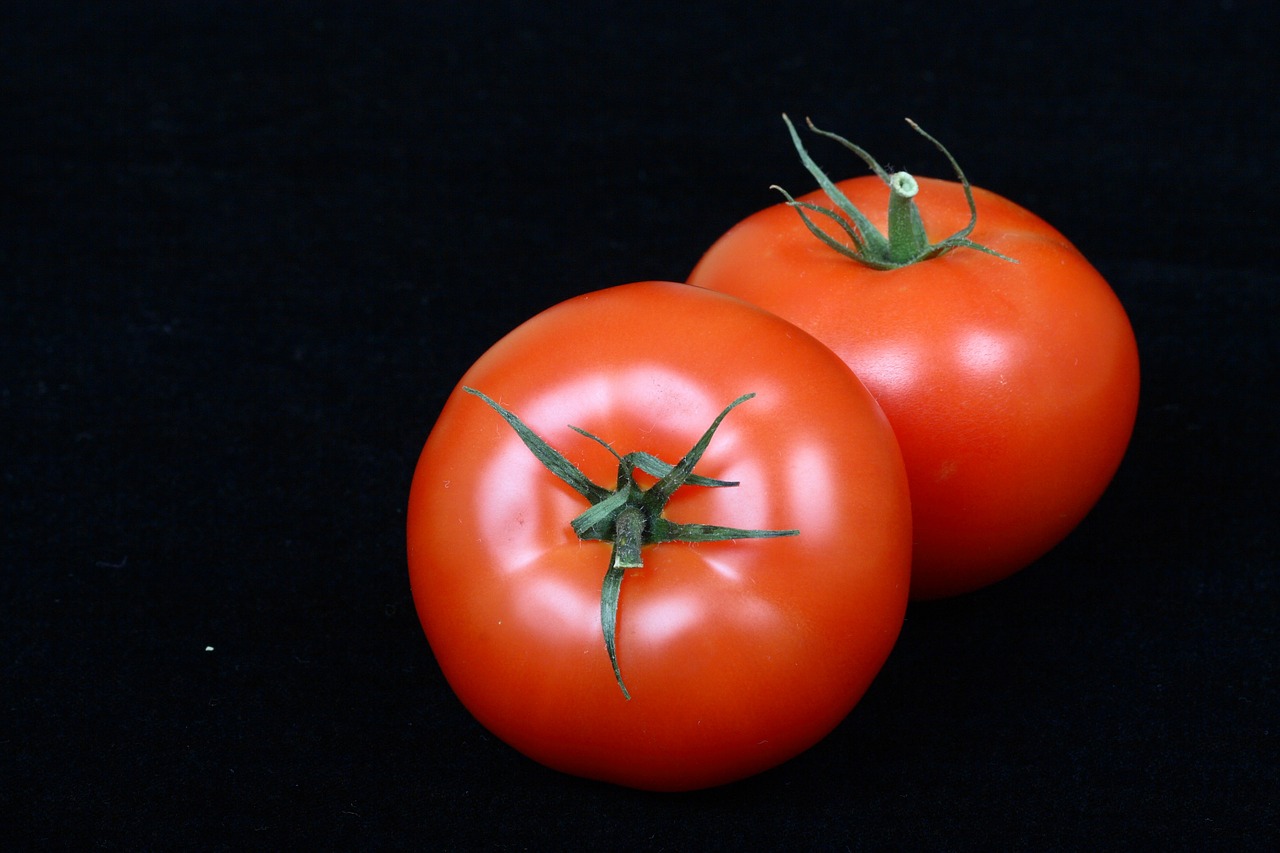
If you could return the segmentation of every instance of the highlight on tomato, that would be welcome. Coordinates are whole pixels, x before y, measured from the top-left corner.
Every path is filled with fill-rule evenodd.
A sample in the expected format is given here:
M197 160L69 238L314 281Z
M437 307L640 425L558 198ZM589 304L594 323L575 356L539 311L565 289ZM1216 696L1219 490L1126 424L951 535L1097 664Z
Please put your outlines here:
M866 163L873 175L833 182L808 154L793 124L784 116L794 147L820 189L771 206L739 222L711 246L689 276L688 283L737 296L788 319L826 344L850 366L876 397L896 432L908 472L914 512L913 598L937 598L971 591L1005 578L1036 560L1063 539L1095 505L1118 469L1133 430L1139 395L1139 360L1134 334L1123 307L1106 281L1071 243L1045 221L1007 199L970 185L959 165L941 144L912 123L950 161L956 181L917 178L903 171L890 173L860 147L808 123L814 134L838 142Z
M730 782L773 767L815 744L848 715L884 663L901 629L909 588L911 532L907 479L896 440L880 407L845 364L817 340L772 314L729 296L669 282L637 282L580 296L548 309L508 334L470 367L443 407L414 471L407 514L408 563L414 601L436 661L464 706L491 732L532 759L564 772L644 789L689 790Z

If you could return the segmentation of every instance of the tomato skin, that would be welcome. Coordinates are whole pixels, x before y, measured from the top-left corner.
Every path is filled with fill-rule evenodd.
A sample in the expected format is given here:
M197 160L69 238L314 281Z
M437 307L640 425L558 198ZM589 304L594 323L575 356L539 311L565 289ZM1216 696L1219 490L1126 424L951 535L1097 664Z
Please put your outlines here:
M709 249L688 278L691 284L732 294L787 318L833 348L872 391L894 426L908 471L914 511L913 599L939 598L971 591L1005 578L1042 556L1075 528L1101 496L1121 462L1133 428L1139 395L1138 353L1131 325L1111 287L1062 234L1029 211L995 194L973 188L979 218L970 239L1017 260L1016 264L973 249L959 248L933 259L890 271L873 270L833 251L807 231L795 210L782 203L758 212L732 228ZM930 241L942 240L968 223L969 211L959 183L921 178L917 201ZM840 189L883 231L888 190L879 177L869 176L838 182ZM818 190L798 200L830 205Z
M644 789L687 790L729 782L774 766L816 743L847 715L883 664L901 628L909 589L910 507L902 460L887 420L861 383L827 348L777 317L733 298L673 283L641 282L588 294L557 305L518 327L478 360L449 398L423 449L411 486L407 523L408 562L415 604L439 666L464 705L494 734L533 759L561 771ZM613 486L618 464L604 449L567 427L575 424L606 440L621 453L642 449L673 463L684 455L725 405L747 391L758 395L725 418L695 473L741 481L735 488L682 487L665 513L673 521L801 531L794 537L709 543L664 543L644 547L644 567L626 572L618 606L616 652L632 699L623 699L603 644L599 601L611 543L579 540L567 523L586 507L584 499L541 466L508 425L478 399L461 391L462 384L482 390L507 407L599 484Z

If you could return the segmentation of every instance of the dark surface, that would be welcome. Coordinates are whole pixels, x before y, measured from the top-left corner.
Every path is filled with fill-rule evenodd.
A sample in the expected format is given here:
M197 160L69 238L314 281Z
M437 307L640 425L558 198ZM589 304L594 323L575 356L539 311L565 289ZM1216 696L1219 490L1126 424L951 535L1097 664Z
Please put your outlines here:
M382 3L39 3L7 5L0 31L0 421L3 439L1 801L6 832L40 849L278 849L305 839L322 849L443 848L828 849L1267 849L1277 842L1277 549L1274 529L1277 353L1275 32L1261 3L1223 1L1100 9L1011 1L947 13L920 3L872 4L734 4ZM1144 363L1143 401L1130 453L1108 494L1070 539L1021 575L978 594L910 609L900 643L866 698L826 741L783 767L733 786L689 795L650 795L564 777L523 759L477 725L444 684L414 615L404 562L404 502L417 453L449 388L484 349L532 314L576 293L645 278L680 279L729 224L776 199L768 184L809 189L778 116L784 109L852 137L892 165L946 176L945 163L901 122L908 115L949 145L974 181L1034 209L1068 235L1109 279L1132 316ZM825 147L819 160L843 177L859 168Z

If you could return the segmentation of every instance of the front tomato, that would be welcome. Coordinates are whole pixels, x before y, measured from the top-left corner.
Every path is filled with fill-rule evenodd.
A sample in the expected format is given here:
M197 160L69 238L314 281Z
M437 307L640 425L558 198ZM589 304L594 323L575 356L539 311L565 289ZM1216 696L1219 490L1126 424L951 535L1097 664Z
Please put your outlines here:
M905 474L894 436L876 403L848 368L829 350L785 321L736 299L677 284L644 282L587 294L553 307L517 328L479 359L449 398L425 445L412 484L408 510L408 558L414 601L437 662L464 705L493 733L528 756L560 771L645 789L686 790L729 782L774 766L816 743L850 711L883 664L900 630L909 588L910 514ZM623 455L637 450L674 465L719 423L697 462L696 475L722 482L684 484L667 501L662 518L676 525L722 525L757 531L799 531L776 538L646 544L641 567L618 571L614 635L608 634L602 585L617 550L611 541L581 538L570 525L590 505L581 492L547 469L499 407L593 482L613 489ZM652 485L661 471L635 478Z

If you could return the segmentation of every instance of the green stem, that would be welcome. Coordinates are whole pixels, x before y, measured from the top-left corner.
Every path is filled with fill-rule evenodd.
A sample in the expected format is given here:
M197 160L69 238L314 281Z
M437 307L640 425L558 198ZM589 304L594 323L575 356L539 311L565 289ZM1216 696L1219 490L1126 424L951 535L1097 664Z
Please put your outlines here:
M909 173L900 171L892 174L888 183L891 191L888 207L888 235L890 260L895 263L905 263L916 257L927 248L928 244L914 199L919 190L918 182Z
M611 566L616 569L639 568L643 566L641 551L645 528L645 517L641 510L633 506L628 506L619 512L615 519L614 549Z

